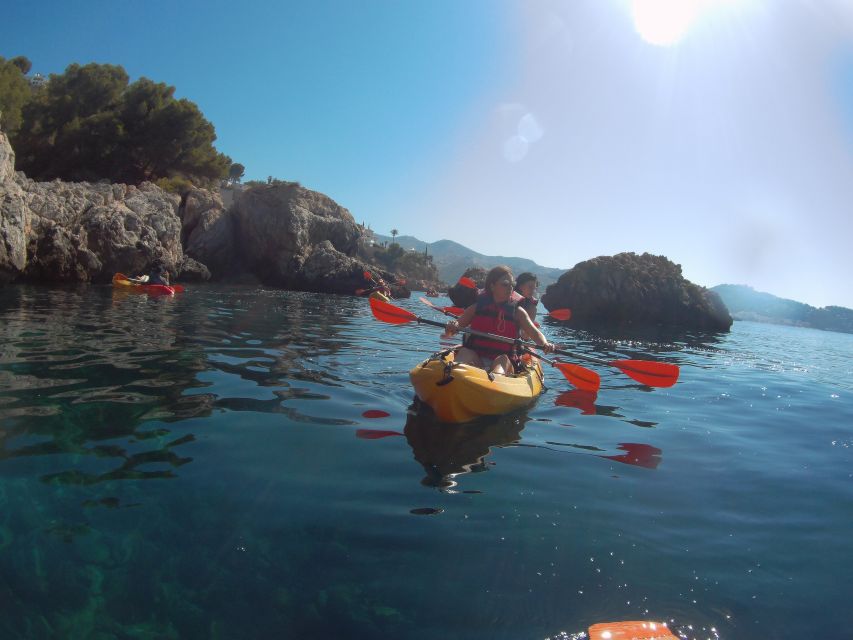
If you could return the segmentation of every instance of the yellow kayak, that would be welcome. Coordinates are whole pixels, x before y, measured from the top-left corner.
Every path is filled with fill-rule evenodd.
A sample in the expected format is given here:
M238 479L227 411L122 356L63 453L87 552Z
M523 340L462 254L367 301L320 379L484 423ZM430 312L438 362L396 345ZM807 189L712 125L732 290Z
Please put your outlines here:
M467 422L482 416L505 414L528 405L542 392L544 376L538 360L534 360L519 374L507 376L497 374L492 381L485 370L473 366L454 363L454 353L450 351L434 355L410 371L410 378L419 399L430 407L441 421L453 423Z

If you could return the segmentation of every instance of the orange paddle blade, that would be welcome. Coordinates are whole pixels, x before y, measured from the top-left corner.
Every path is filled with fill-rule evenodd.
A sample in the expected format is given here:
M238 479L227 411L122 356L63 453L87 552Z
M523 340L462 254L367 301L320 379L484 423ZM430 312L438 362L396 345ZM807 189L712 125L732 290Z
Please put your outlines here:
M459 307L450 306L448 307L444 307L443 310L445 312L451 314L455 316L460 316L465 311Z
M677 381L679 376L680 370L678 366L670 363L665 363L641 360L617 360L609 363L618 368L624 373L633 379L648 386L659 387L672 387Z
M665 623L646 621L625 621L623 622L599 623L588 628L589 640L679 640L668 628Z
M458 284L468 288L475 289L477 288L476 284L471 278L467 277L461 277L458 282Z
M395 324L404 324L413 321L417 321L416 315L403 309L374 298L370 298L369 302L373 313L376 318L384 322Z
M555 362L554 366L559 369L566 379L577 388L586 391L597 392L600 386L600 376L594 371L571 363Z
M373 279L372 275L369 271L365 271L364 270L363 275L366 280L372 281Z
M567 308L561 309L556 309L549 312L548 315L553 318L560 321L568 321L571 317L571 310Z

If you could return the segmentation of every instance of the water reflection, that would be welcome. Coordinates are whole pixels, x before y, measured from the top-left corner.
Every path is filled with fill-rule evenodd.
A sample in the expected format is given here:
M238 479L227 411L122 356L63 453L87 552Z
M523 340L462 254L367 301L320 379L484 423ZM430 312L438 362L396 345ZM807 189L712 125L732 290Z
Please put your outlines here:
M352 422L326 416L318 403L316 412L305 411L305 401L331 399L321 388L341 388L344 384L334 368L317 363L334 357L347 343L337 339L351 320L327 297L249 289L210 289L173 296L139 295L106 287L84 286L67 288L6 287L0 293L0 459L51 456L72 468L42 475L43 480L52 484L88 485L116 479L172 478L178 468L193 460L184 450L195 439L192 433L171 434L167 424L209 415L215 410L277 413L294 422L338 425ZM114 458L119 465L105 473L96 460Z
M521 432L529 418L525 416L510 416L462 425L452 425L438 422L431 415L424 413L409 413L404 430L404 434L412 450L414 459L423 466L426 476L421 480L421 484L443 490L452 489L457 483L455 478L462 474L485 472L489 466L486 459L493 447L499 447L517 443L521 438Z
M580 410L581 415L598 415L598 416L619 418L631 424L645 428L650 428L656 426L658 422L635 419L630 419L617 412L620 407L596 404L597 393L578 389L572 389L559 394L554 401L554 405ZM643 385L628 385L645 390L650 388Z

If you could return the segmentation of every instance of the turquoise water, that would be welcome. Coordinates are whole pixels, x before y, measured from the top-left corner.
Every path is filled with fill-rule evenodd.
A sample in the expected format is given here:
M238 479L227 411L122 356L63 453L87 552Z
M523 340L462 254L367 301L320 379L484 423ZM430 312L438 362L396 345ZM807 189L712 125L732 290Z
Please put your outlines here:
M615 369L590 365L602 374L603 386L595 400L574 392L556 370L547 371L548 392L523 413L460 427L443 425L409 411L412 399L407 369L439 346L437 328L383 325L373 319L364 299L201 285L174 299L126 294L95 286L76 289L5 287L0 297L0 638L520 638L576 637L594 622L643 618L664 620L684 638L847 638L853 582L853 335L739 322L729 334L598 338L543 321L543 331L572 350L601 357L647 357L681 365L681 380L670 390L642 387ZM434 313L413 299L398 304L430 319Z

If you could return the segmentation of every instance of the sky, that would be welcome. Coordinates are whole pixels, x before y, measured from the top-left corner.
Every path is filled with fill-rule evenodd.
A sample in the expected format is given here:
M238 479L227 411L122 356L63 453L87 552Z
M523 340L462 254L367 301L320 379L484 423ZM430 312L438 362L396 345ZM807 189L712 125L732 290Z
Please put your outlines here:
M133 80L143 76L175 86L177 96L194 101L216 128L218 149L246 167L245 179L280 178L325 193L379 233L401 232L429 242L449 238L484 254L527 257L544 266L566 268L593 257L628 251L663 255L681 266L685 277L698 285L739 284L817 306L853 306L853 6L849 0L328 0L226 3L218 0L33 2L5 6L0 24L0 57L27 56L39 74L61 73L70 62L122 64Z

